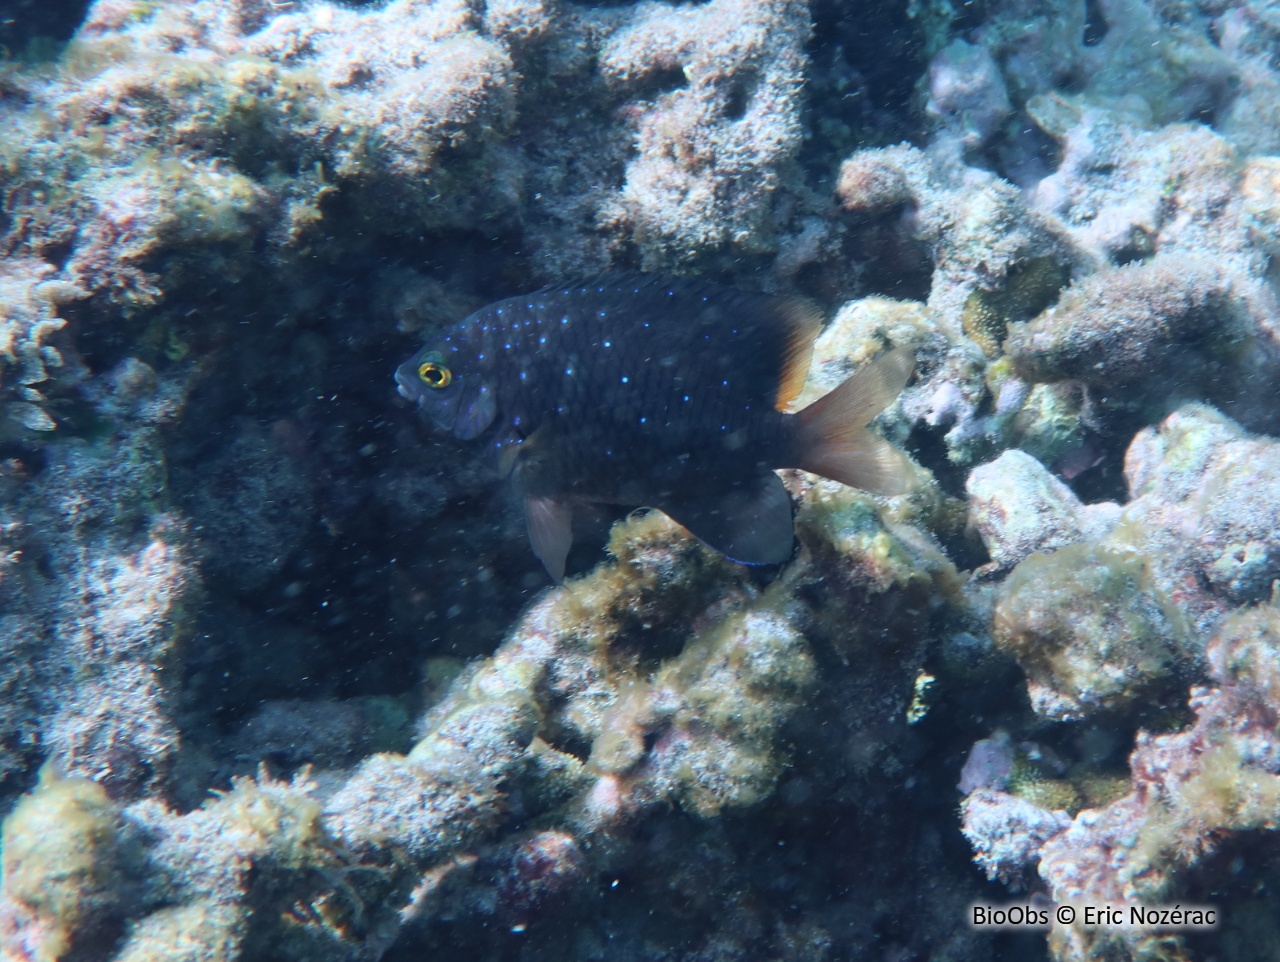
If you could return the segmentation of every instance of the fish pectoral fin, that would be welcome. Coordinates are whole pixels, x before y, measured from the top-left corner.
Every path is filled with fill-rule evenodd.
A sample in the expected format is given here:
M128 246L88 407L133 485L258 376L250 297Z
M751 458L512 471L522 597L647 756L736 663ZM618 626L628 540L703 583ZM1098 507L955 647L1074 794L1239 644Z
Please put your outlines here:
M745 480L727 489L717 488L685 495L669 496L656 506L707 546L740 563L758 565L783 563L791 556L793 543L792 506L787 490L778 476L770 471Z
M549 497L525 496L525 509L527 528L532 549L556 584L563 581L567 556L572 544L572 509L569 504Z

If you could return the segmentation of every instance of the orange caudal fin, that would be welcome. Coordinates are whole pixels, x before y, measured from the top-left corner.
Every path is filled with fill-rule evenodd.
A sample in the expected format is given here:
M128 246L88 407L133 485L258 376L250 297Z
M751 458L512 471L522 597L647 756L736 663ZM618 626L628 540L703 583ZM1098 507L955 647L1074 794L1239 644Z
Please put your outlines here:
M831 392L796 414L799 426L796 467L850 486L885 495L901 494L911 489L913 473L906 456L896 448L867 429L869 422L897 398L914 371L914 353L902 348L890 351L859 370Z

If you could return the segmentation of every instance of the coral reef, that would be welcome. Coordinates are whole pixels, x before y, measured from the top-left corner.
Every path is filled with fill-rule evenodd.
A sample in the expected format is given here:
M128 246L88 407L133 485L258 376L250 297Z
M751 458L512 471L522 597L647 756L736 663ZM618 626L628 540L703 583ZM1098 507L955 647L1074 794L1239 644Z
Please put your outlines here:
M1277 827L1280 775L1274 749L1276 609L1238 606L1267 599L1278 577L1270 567L1272 524L1271 468L1276 442L1250 435L1211 408L1190 406L1136 436L1125 460L1131 498L1106 530L1087 535L1063 525L1080 507L1068 493L1059 493L1056 510L1046 510L1011 486L981 508L1000 525L990 525L996 557L1028 541L1046 545L1017 564L999 589L992 626L996 644L1012 653L1026 673L1032 708L1045 717L1081 719L1167 701L1179 687L1200 679L1211 683L1190 688L1194 723L1171 734L1138 733L1129 761L1130 791L1123 798L1080 811L1068 826L1052 827L1064 818L1009 787L1015 761L999 757L1008 735L979 744L966 767L964 823L978 862L994 879L1025 886L1034 869L1060 904L1158 904L1197 897L1194 888L1211 870L1188 871L1231 847L1231 838ZM1144 932L1057 926L1050 937L1051 951L1060 959L1098 958L1109 952L1140 959L1155 937Z
M1235 834L1275 830L1280 824L1280 758L1274 712L1279 622L1273 608L1253 608L1232 615L1207 647L1212 687L1193 689L1191 703L1197 721L1185 730L1170 735L1139 734L1130 762L1132 791L1103 809L1081 812L1067 829L1044 842L1040 849L1040 872L1056 900L1159 903L1197 896L1183 887L1192 867L1220 856L1226 839ZM1092 958L1116 942L1135 958L1157 937L1143 932L1056 927L1049 939L1059 958Z
M803 521L812 550L827 552L846 566L841 589L824 591L821 613L791 601L792 580L817 577L813 563L799 563L788 578L760 592L742 579L732 564L674 532L672 523L655 512L614 531L615 560L586 579L550 593L532 607L493 657L459 676L422 721L423 735L407 754L373 754L329 787L302 774L287 783L266 775L235 779L229 791L185 815L150 799L119 807L94 783L77 779L109 822L123 820L140 843L133 921L113 958L175 957L179 937L188 945L272 958L373 958L384 949L421 874L435 872L434 891L414 894L409 916L417 928L430 925L433 902L447 903L470 851L482 846L479 864L507 863L495 883L503 919L523 927L568 898L589 874L607 871L632 847L625 829L645 814L672 804L703 820L760 803L770 795L785 766L779 733L817 681L812 643L849 649L868 642L833 634L837 602L858 609L897 606L900 631L926 628L909 599L945 586L951 567L935 553L899 541L877 522L869 504L827 496ZM77 939L90 921L26 894L56 863L27 850L28 810L48 811L42 787L10 816L6 854L31 882L7 888L19 911L11 922L14 940L30 944L46 937L43 913L57 915L60 938ZM647 673L642 639L686 636L681 647ZM910 671L910 659L892 665L893 676ZM110 861L94 860L96 871L112 872Z

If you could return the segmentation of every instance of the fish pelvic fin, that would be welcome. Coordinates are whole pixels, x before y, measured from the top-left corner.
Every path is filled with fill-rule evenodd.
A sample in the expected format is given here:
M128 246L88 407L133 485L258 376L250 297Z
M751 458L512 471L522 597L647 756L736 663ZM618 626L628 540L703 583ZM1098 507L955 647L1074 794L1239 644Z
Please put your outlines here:
M563 581L568 553L572 544L572 507L568 504L550 497L526 496L524 500L528 534L533 551L543 564L551 578L558 584Z
M900 347L887 353L860 369L835 389L795 415L799 428L796 468L877 494L892 495L905 493L912 489L913 471L905 454L867 429L869 422L897 398L914 371L914 353Z

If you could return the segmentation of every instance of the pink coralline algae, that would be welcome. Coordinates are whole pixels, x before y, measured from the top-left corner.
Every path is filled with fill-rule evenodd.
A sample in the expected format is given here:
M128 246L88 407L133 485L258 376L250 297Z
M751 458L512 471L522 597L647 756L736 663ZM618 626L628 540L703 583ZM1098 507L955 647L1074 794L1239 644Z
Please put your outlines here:
M1168 736L1140 733L1130 760L1132 792L1106 808L1081 812L1067 830L1048 840L1040 849L1040 873L1057 902L1169 904L1195 896L1183 887L1189 869L1212 861L1240 833L1274 831L1280 823L1280 734L1275 706L1280 683L1280 620L1273 608L1246 609L1230 617L1207 647L1212 686L1193 688L1190 703L1197 721L1185 730ZM1109 946L1120 946L1137 958L1154 937L1150 934L1058 925L1049 936L1058 959L1095 958Z
M1232 858L1233 840L1243 834L1272 831L1280 824L1280 734L1275 707L1279 688L1280 617L1272 607L1243 609L1227 620L1206 648L1211 685L1192 688L1190 702L1196 722L1173 734L1139 732L1130 760L1129 793L1103 807L1084 809L1072 819L1001 791L978 787L967 796L963 806L965 833L975 848L976 860L992 878L1023 886L1037 874L1056 904L1074 906L1147 906L1197 902L1203 895L1191 886L1216 859ZM1054 920L1049 944L1056 959L1082 960L1109 956L1142 958L1161 937L1140 929L1086 925L1080 916L1073 925Z
M566 832L542 831L519 844L512 855L509 866L498 882L497 894L506 922L517 928L569 896L570 890L586 878L587 862L576 840Z

